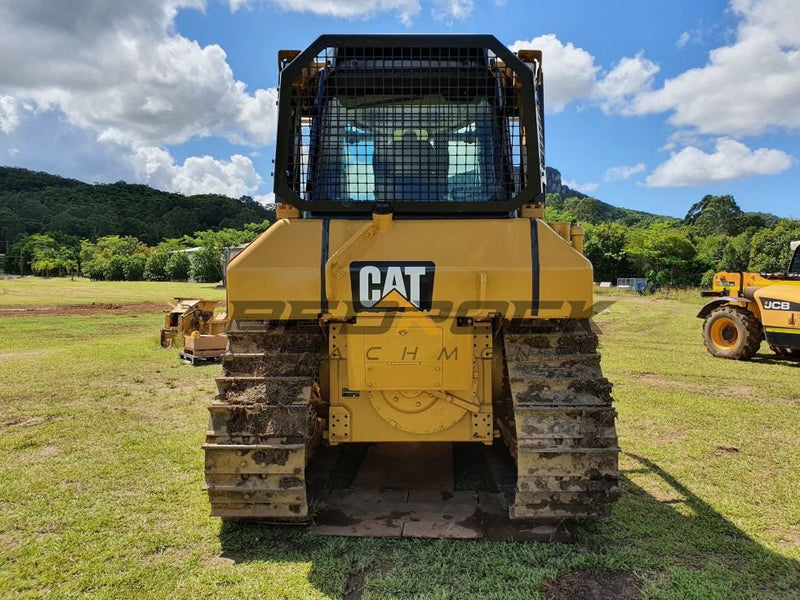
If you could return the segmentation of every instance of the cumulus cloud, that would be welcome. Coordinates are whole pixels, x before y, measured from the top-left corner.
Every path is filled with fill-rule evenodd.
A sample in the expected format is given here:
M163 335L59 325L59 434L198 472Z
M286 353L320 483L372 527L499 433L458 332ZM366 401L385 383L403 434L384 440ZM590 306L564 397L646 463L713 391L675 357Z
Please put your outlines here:
M648 187L676 187L705 184L741 178L756 175L769 175L779 173L791 167L794 159L785 152L774 149L760 148L752 151L743 143L727 138L717 139L715 150L711 153L707 153L696 147L689 146L671 155L669 159L660 165L646 178L645 183Z
M203 4L195 0L143 0L139 2L109 3L102 0L87 0L77 12L67 3L54 3L43 0L31 0L23 3L15 3L4 9L0 29L0 93L33 100L41 107L59 107L73 124L139 144L180 144L191 138L218 135L237 142L264 143L268 138L264 132L264 123L274 119L275 106L263 101L271 92L259 89L253 96L247 92L245 84L234 78L225 53L218 45L202 46L171 31L178 8L202 8Z
M14 97L10 96L0 96L0 132L7 134L13 131L19 123L19 118L17 110L17 103Z
M265 206L275 205L275 193L267 193L269 194L258 195L253 197L255 201Z
M47 0L29 0L0 7L0 131L17 150L13 162L27 161L29 138L11 135L29 120L28 132L55 122L59 135L72 136L89 165L105 165L108 173L166 189L190 193L203 191L239 195L253 192L260 180L250 160L238 155L220 161L207 156L188 160L177 166L163 146L180 144L194 138L216 136L237 144L253 145L273 143L276 118L276 89L259 89L250 93L243 82L236 80L223 49L215 44L203 46L174 32L174 19L179 9L204 9L204 0L142 0L135 2L108 2L104 0L83 0L79 11L70 3L54 3ZM114 153L114 159L99 158L102 153Z
M590 194L596 190L600 186L596 183L580 183L575 180L562 180L562 184L572 189L586 194Z
M258 4L265 4L277 7L285 11L308 13L329 17L340 18L368 18L380 12L394 12L405 25L410 25L415 17L420 11L420 4L418 0L275 0L228 0L232 12Z
M638 96L652 88L655 76L659 71L659 67L640 53L633 57L623 57L610 71L605 72L595 62L594 56L585 49L576 47L570 42L564 43L553 34L546 34L527 41L519 39L509 46L514 52L523 49L542 49L546 92L546 111L553 113L561 112L571 102L584 100L596 103L606 114L614 112L626 115L633 114L630 105Z
M563 111L567 104L573 101L590 97L595 89L599 67L595 64L594 57L584 49L575 47L572 43L563 44L554 34L546 34L527 41L519 40L509 46L512 51L523 49L537 49L543 52L543 68L546 84L546 108L549 112L556 113Z
M632 114L631 103L637 96L652 88L655 75L660 71L659 67L640 53L633 57L624 57L597 84L594 93L602 109L606 113L617 112L624 115Z
M474 8L474 0L433 0L434 7L431 12L435 19L449 23L454 21L463 20L467 18L471 15Z
M675 126L692 128L700 133L733 137L761 134L772 128L800 129L800 27L800 3L792 0L732 0L731 8L741 19L733 44L710 51L707 65L689 70L665 82L661 88L644 92L632 104L630 111L637 114L671 113L670 120Z
M228 159L216 159L210 156L189 157L181 164L177 164L171 154L162 148L149 146L132 149L110 141L109 149L114 149L122 162L127 164L137 180L163 190L178 192L186 195L205 194L219 194L235 197L254 194L262 181L251 159L243 155L235 154Z
M690 40L690 34L685 30L679 37L676 41L675 45L679 49L684 47Z
M618 166L607 169L604 175L604 179L607 181L613 181L626 180L636 174L644 172L645 168L646 168L645 163L641 162L632 166Z
M224 194L236 197L252 193L261 182L261 178L256 171L250 158L236 154L228 160L221 161L208 156L187 158L181 166L175 168L174 184L178 190L185 194L215 193Z

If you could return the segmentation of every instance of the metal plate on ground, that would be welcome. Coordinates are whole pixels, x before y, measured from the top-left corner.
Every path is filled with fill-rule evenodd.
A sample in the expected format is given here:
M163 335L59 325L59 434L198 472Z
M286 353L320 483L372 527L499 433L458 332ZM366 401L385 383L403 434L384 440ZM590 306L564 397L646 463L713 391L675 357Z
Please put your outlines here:
M353 484L355 489L386 489L453 490L453 443L388 443L376 444L370 447L363 461Z
M331 490L326 502L326 509L315 518L315 522L310 528L311 534L324 535L339 535L361 537L385 537L482 538L483 534L475 515L479 509L478 494L474 492L442 492L407 490L353 490Z
M508 500L500 493L481 491L453 491L453 444L429 444L380 444L369 448L353 481L353 487L346 489L319 489L313 500L324 508L316 516L308 531L314 535L332 535L363 537L486 539L494 541L571 541L572 536L564 525L511 521L508 516ZM504 479L501 469L491 468L499 480ZM331 463L330 452L327 461Z

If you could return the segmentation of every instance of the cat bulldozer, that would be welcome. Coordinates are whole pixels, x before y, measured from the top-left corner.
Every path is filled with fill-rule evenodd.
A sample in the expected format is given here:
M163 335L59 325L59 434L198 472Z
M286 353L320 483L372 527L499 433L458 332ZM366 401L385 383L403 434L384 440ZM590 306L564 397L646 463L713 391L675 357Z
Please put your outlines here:
M787 271L775 273L739 273L721 272L714 274L713 289L701 292L703 296L716 298L707 303L698 314L698 318L704 319L703 336L705 347L715 357L749 361L759 349L764 338L776 355L800 357L800 241L793 241L790 245L793 254Z
M593 269L582 253L583 229L572 223L545 223L545 182L542 54L534 50L511 51L490 35L322 35L304 51L279 51L280 82L274 181L278 219L228 264L228 346L212 404L205 450L205 479L212 515L228 520L307 522L311 517L308 486L313 454L358 444L399 449L438 444L504 448L517 475L504 510L506 520L573 520L605 516L618 496L618 446L610 384L601 372L597 335L589 325L593 310ZM423 475L426 460L409 469L409 483Z

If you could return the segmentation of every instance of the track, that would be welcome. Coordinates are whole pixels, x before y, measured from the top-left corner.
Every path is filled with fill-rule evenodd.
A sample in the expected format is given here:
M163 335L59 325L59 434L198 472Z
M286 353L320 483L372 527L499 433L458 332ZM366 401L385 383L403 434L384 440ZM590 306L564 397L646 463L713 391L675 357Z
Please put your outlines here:
M508 376L505 397L496 408L498 423L505 439L516 459L518 472L515 499L510 509L511 519L571 519L601 516L608 513L612 503L618 498L618 449L615 425L616 412L611 406L611 385L602 375L596 335L592 332L588 320L547 320L522 324L513 323L504 328L504 348Z
M258 321L233 321L228 332L228 347L223 359L223 376L217 378L218 393L210 407L210 423L205 445L205 478L213 516L231 519L255 519L280 522L305 521L309 515L305 468L322 435L324 409L319 398L320 357L324 355L325 336L317 323L277 323Z
M505 357L505 393L495 403L496 421L517 464L516 488L509 515L512 519L567 520L606 515L619 494L615 411L611 405L611 385L602 375L596 337L586 320L550 320L504 326L502 350ZM218 393L210 407L210 425L206 440L206 485L214 516L230 519L255 519L278 522L300 522L310 520L306 467L324 431L325 407L319 397L320 368L326 345L325 335L317 323L274 323L233 321L228 334L229 346L223 358L224 376L217 378Z

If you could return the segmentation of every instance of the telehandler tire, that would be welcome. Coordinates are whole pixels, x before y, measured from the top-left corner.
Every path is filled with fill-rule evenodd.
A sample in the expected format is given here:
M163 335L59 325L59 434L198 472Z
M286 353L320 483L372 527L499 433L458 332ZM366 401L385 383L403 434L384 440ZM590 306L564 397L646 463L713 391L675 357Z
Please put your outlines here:
M737 360L748 360L759 350L763 337L762 326L758 319L749 311L741 306L726 305L712 311L707 317L704 323L703 334L704 343L709 353L716 357Z

